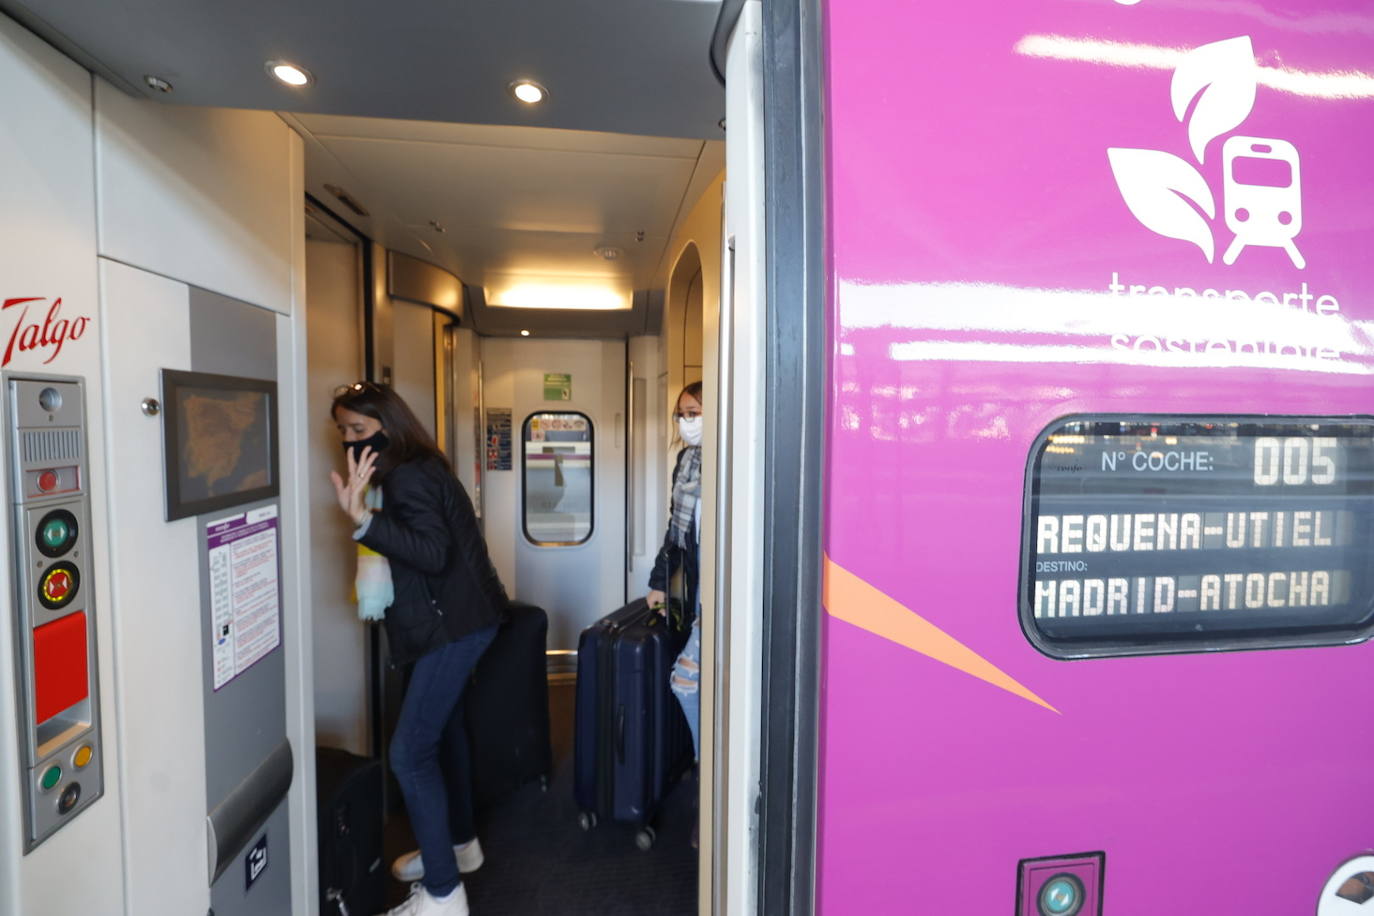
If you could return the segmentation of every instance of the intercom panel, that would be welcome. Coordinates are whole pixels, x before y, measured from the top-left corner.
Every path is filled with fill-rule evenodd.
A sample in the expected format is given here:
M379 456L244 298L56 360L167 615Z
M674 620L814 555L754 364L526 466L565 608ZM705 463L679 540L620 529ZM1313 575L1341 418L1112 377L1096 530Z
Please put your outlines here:
M37 847L103 794L103 758L99 716L98 671L88 477L88 443L83 380L75 378L13 375L5 378L8 451L11 471L8 482L15 569L12 618L16 629L16 667L21 768L24 774L25 852Z

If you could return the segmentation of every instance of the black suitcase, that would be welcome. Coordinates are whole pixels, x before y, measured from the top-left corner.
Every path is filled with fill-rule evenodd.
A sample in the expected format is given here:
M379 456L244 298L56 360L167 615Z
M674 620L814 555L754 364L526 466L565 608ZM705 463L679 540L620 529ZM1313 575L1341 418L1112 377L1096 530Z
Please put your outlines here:
M675 629L641 598L585 629L579 639L576 699L574 789L585 830L604 818L639 826L636 843L646 851L654 844L653 820L662 799L691 761L691 737L684 715L668 684L671 669L687 640L687 629Z
M505 798L530 781L540 779L546 787L552 768L549 701L546 656L548 617L542 608L513 601L496 637L481 657L465 690L464 711L472 764L472 786L474 809L483 809Z
M361 757L339 749L316 747L316 768L320 910L322 916L370 916L384 909L386 872L382 860L383 819L382 812L383 775L380 761Z

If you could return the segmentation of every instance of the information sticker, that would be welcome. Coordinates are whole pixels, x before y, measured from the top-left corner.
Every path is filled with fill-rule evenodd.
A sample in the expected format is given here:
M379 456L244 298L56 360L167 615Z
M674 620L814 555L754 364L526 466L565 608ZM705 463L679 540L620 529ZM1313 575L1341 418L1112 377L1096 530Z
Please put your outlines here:
M218 690L280 645L280 614L278 568L278 510L276 505L270 505L208 523L206 531L211 601L213 689Z
M1369 637L1374 621L1374 418L1096 416L1061 419L1040 435L1030 455L1023 536L1022 624L1033 643L1048 654L1063 658L1347 643Z

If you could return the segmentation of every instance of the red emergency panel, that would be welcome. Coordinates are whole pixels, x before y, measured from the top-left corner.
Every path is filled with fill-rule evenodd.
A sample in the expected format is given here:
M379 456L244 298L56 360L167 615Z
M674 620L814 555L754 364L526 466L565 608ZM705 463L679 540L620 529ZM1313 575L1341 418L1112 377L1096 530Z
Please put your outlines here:
M77 612L37 628L33 632L34 676L34 689L37 724L41 724L88 697L89 690L86 617L84 612Z

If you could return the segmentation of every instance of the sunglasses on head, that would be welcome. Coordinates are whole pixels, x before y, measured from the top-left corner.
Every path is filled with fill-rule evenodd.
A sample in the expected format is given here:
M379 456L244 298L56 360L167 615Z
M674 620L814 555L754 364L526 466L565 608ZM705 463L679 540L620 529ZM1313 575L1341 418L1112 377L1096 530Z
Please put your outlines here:
M367 391L382 392L383 386L377 383L365 380L361 380L350 384L341 385L335 388L333 392L333 397L338 398L347 395L361 393Z

